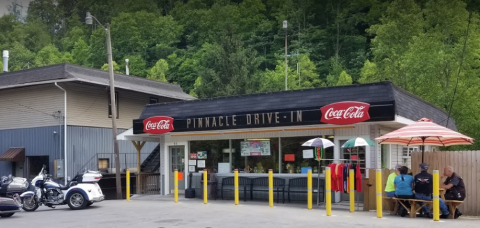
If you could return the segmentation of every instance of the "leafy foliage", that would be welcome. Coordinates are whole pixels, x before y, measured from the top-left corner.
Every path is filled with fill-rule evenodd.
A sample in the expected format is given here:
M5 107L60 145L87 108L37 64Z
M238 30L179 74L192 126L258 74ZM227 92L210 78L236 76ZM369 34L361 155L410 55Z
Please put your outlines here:
M125 72L125 59L130 59L130 74L155 80L178 84L187 92L200 98L285 90L285 67L289 90L374 82L389 80L404 89L415 94L450 113L461 131L475 138L479 138L480 114L480 60L480 4L473 0L238 0L102 0L32 0L26 8L15 0L7 7L10 13L0 17L0 48L10 51L9 71L13 71L66 62L97 68L105 68L107 59L105 26L110 23L113 54L116 72ZM85 25L84 20L87 10L103 24ZM281 23L288 20L288 28L284 30ZM285 48L286 44L288 58L285 64ZM480 148L479 139L474 148Z

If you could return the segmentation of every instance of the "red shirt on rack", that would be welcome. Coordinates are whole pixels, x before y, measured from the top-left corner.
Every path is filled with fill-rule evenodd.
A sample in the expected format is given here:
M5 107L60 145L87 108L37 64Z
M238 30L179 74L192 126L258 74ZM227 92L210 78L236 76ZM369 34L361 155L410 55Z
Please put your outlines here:
M337 167L337 173L336 180L337 186L336 188L337 192L342 192L344 191L343 184L343 172L345 165L346 164L338 164Z
M360 165L356 165L356 170L355 174L356 182L356 191L358 192L362 192L362 178L360 170Z
M331 175L331 189L332 191L336 191L336 164L334 163L332 163L327 166L330 167L331 173L330 171Z

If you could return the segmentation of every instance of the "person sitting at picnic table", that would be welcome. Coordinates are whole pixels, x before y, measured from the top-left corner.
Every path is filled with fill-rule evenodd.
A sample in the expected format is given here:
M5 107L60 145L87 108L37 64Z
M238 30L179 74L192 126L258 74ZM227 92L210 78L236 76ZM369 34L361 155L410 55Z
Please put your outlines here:
M421 163L419 166L421 172L415 175L414 178L415 200L416 199L431 201L432 200L433 186L433 175L427 172L429 167L427 163ZM423 210L426 213L424 214L430 218L434 218L433 217L429 209L428 205L425 205L423 209ZM422 206L425 203L421 203Z
M444 193L445 200L449 200L464 201L466 196L465 185L461 176L460 176L454 172L454 168L450 166L444 168L444 175L447 177L444 183L439 186L447 191ZM444 209L448 212L447 206L446 206L444 201L440 199L440 207L442 211L442 217L447 219L448 213L446 217L443 211ZM457 208L455 211L455 219L462 215L461 211Z
M394 172L389 175L386 183L385 192L387 197L395 197L395 189L394 180L396 176L400 174L400 169L402 166L401 164L397 164L395 167L395 168Z
M413 191L414 179L412 176L407 174L408 172L408 167L404 166L403 165L400 169L400 175L396 176L394 180L396 198L409 199L413 199L414 197ZM408 212L402 207L400 207L400 209L399 213L402 217L406 216ZM407 207L411 206L410 205L407 201L403 201L403 204Z

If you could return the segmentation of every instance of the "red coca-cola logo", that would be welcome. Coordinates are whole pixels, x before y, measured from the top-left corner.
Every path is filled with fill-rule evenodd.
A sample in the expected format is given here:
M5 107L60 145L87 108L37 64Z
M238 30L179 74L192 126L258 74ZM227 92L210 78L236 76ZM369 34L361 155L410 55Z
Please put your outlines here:
M325 106L320 109L322 113L321 122L330 124L341 125L352 124L365 121L370 119L369 113L368 113L370 105L368 103L358 102L340 102L336 103L333 103Z
M155 134L162 134L173 131L174 129L173 123L174 119L170 117L162 116L154 116L143 120L144 130L142 130L146 133Z

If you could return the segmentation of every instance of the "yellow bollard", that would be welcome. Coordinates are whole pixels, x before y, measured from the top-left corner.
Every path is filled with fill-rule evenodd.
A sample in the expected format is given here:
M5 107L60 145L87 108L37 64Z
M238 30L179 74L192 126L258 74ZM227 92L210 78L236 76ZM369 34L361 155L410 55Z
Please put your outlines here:
M355 210L355 192L354 171L355 170L351 169L349 171L349 177L350 193L350 212L352 212L352 214Z
M273 207L273 170L271 169L270 168L268 172L269 178L269 206L272 207Z
M377 218L382 218L382 211L383 213L382 204L382 174L381 169L377 169L376 172L376 191L377 213Z
M239 184L238 169L235 169L234 172L234 193L235 205L238 205L239 203Z
M126 200L129 201L130 201L130 171L128 168L126 171Z
M307 206L308 210L311 210L312 208L312 170L310 169L308 170L307 179Z
M175 169L174 172L174 202L177 203L178 201L178 169Z
M204 186L203 187L204 203L205 204L207 204L208 200L208 181L207 170L205 169L203 173Z
M326 182L326 212L327 216L331 216L331 210L332 204L331 206L332 201L331 197L331 169L330 167L326 167L325 184Z
M433 217L434 221L439 221L439 208L439 170L434 170L433 173Z

